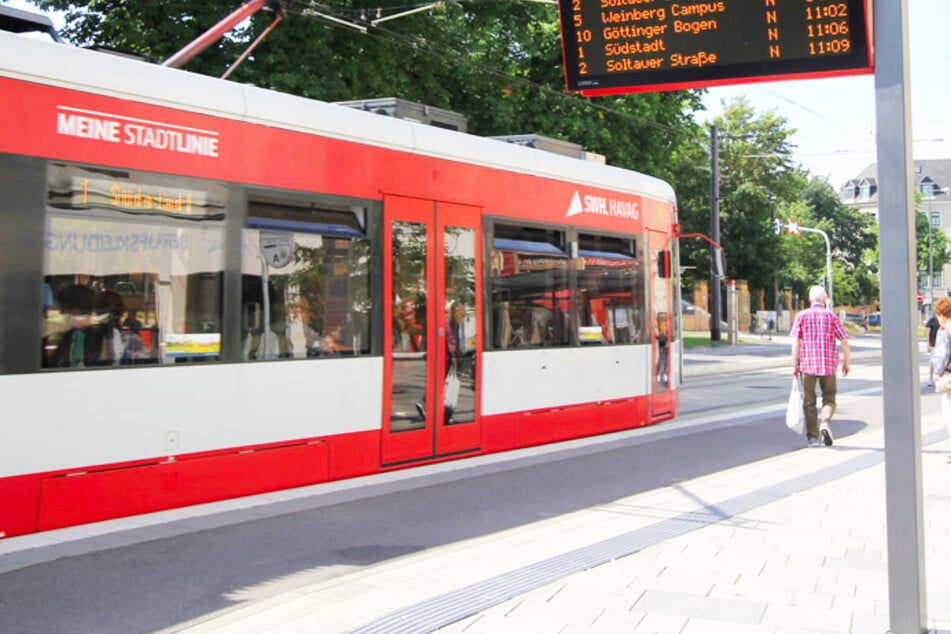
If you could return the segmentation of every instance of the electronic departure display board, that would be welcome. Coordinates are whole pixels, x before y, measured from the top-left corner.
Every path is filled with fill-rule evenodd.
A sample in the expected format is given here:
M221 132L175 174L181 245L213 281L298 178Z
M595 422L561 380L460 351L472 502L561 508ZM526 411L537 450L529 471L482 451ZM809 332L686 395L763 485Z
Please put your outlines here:
M872 71L866 0L559 0L567 89L589 95L680 89L775 79L787 79L868 73Z

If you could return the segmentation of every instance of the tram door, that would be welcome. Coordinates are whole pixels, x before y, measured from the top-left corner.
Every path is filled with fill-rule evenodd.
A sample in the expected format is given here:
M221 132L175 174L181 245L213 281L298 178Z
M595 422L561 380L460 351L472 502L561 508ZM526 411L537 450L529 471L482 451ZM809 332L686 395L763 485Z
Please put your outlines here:
M674 279L672 254L667 234L655 231L649 231L651 310L650 320L652 329L653 353L653 392L651 408L652 417L666 416L673 412L675 393L671 389L671 379L676 370L673 366L674 335L673 322Z
M481 436L478 392L481 343L481 239L478 207L396 196L384 196L384 352L384 377L382 455L384 465L430 459L479 449Z

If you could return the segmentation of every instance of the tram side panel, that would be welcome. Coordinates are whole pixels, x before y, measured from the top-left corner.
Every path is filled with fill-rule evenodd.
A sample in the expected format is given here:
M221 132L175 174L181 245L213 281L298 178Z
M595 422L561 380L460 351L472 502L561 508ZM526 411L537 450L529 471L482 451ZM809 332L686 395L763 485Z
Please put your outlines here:
M633 346L606 346L594 348L540 349L519 352L501 351L484 353L483 389L484 447L486 451L499 451L625 429L647 423L647 397L650 388L648 374L650 347L646 345Z

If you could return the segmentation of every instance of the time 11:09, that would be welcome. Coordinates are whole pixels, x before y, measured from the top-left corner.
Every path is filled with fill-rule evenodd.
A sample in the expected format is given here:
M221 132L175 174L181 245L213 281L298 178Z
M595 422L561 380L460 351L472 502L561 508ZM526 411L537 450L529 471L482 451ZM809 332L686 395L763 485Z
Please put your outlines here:
M840 54L849 52L851 45L849 38L842 38L825 41L809 42L809 54L813 56L830 55Z

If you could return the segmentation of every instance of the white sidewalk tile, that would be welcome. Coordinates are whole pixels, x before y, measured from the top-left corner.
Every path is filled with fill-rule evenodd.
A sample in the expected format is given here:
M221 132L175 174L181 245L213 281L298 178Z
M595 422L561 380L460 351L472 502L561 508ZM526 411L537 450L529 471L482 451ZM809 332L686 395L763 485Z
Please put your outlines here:
M679 616L673 616L661 614L646 614L633 631L636 634L680 634L683 630L687 622L687 618Z
M760 623L767 605L763 603L739 600L723 599L716 599L680 592L647 591L634 605L634 609L649 614L683 615L689 618L697 618L744 624L756 624Z

